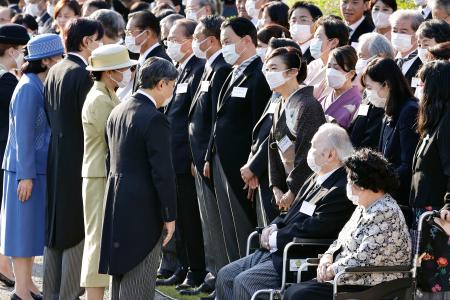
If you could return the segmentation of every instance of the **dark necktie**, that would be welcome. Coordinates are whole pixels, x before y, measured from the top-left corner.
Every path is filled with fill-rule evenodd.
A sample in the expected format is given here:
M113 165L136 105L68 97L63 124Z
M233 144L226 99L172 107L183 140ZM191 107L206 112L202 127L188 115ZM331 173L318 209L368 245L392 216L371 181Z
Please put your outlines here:
M417 48L416 50L409 54L407 57L403 58L398 58L397 60L397 64L399 67L401 71L403 66L403 64L412 59L419 54Z

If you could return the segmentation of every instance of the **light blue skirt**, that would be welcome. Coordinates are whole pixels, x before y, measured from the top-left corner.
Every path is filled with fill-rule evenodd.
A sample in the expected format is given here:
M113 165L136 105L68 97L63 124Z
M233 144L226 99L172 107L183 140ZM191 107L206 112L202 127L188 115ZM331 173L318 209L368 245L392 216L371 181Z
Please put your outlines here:
M45 201L46 175L37 175L37 178L33 180L33 186L31 196L27 201L23 202L19 201L17 193L18 183L15 172L5 171L3 183L3 197L0 216L1 224L0 252L5 256L20 257L25 257L42 256L44 248L45 222Z

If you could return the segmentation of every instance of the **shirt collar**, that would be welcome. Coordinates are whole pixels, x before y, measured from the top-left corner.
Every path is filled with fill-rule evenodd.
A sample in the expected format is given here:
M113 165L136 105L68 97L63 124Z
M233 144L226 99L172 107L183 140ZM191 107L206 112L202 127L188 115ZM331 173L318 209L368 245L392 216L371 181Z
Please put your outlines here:
M352 36L352 35L360 24L364 21L365 17L364 15L361 19L351 25L349 25L347 26L353 30L350 32L350 36Z
M258 56L256 53L255 55L251 57L244 61L239 65L233 66L236 68L240 67L238 66L244 65L248 66L252 61L258 57Z
M187 64L194 55L192 52L191 55L181 64L179 66L180 71L184 70L184 68L185 68Z
M144 95L146 97L152 101L156 108L157 106L156 101L154 100L152 96L141 89L140 89L136 91L138 92L137 93Z
M312 39L310 39L310 40L301 45L300 46L302 53L303 54L307 51L310 46L311 42L312 44Z
M146 58L150 52L158 46L159 46L159 43L157 42L150 47L142 54L139 57L139 64L142 66L144 63L146 59Z
M331 171L327 173L322 175L318 175L316 179L316 185L317 185L321 186L335 171L339 169L339 167L336 168Z
M206 62L209 67L211 67L212 64L215 60L221 53L221 50L219 50L215 52L207 61L208 62Z
M86 66L88 66L88 63L86 59L81 55L75 52L69 52L66 54L75 56L79 58L83 61Z

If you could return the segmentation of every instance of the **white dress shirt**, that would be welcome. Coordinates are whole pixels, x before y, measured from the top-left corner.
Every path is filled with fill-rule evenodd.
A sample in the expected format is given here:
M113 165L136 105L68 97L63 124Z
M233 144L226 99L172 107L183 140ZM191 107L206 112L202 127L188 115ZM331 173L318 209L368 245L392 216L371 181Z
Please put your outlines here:
M67 55L70 55L68 54L75 56L79 58L83 61L86 66L88 66L88 61L81 55L75 52L68 52Z
M351 38L353 34L361 23L364 21L365 17L364 15L361 19L351 25L346 24L348 25L347 26L351 29L349 36L349 38Z
M303 54L309 49L311 42L312 44L312 39L310 39L310 40L306 42L301 45L300 46L302 53Z
M141 66L143 65L146 59L146 58L150 52L158 46L159 46L159 44L157 41L156 43L149 47L144 53L140 55L138 61Z
M211 67L211 66L217 57L221 54L221 50L216 51L209 59L208 58L206 62L207 66Z

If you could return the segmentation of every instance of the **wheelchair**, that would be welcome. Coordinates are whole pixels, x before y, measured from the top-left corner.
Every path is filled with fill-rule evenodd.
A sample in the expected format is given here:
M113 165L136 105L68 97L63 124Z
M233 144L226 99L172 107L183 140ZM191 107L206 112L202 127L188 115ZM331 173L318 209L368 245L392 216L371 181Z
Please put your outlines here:
M414 300L420 292L417 289L417 269L419 266L419 262L421 235L424 221L430 217L439 217L439 213L435 211L433 212L426 212L421 215L418 223L416 247L411 265L385 266L371 266L349 267L335 275L333 282L333 299L338 300L352 299L369 300L386 300L390 299L394 300ZM335 240L317 239L304 239L294 238L293 241L287 244L283 252L282 282L280 289L264 289L256 291L252 296L251 300L261 299L262 296L271 300L282 299L284 291L295 282L287 282L287 267L289 260L293 258L290 255L291 250L295 247L331 245ZM351 292L339 290L339 284L343 283L342 280L345 275L366 274L373 274L376 273L403 273L407 277L380 283L361 291ZM321 255L317 258L306 258L304 263L301 264L297 271L296 283L302 283L302 275L307 269L316 268L318 267ZM260 229L251 234L247 242L247 254L250 254L252 242L263 231Z

